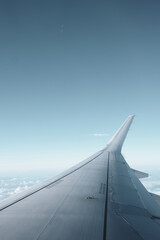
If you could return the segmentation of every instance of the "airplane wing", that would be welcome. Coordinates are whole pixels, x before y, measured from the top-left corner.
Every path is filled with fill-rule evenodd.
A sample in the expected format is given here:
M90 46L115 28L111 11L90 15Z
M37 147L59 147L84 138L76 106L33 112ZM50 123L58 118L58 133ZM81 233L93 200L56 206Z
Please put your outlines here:
M57 176L28 190L0 203L0 239L5 240L99 240L160 240L160 208L158 202L154 199L158 197L148 192L138 179L142 174L137 177L136 171L130 168L121 153L122 146L134 116L129 116L122 126L114 136L105 148L95 154L86 160Z

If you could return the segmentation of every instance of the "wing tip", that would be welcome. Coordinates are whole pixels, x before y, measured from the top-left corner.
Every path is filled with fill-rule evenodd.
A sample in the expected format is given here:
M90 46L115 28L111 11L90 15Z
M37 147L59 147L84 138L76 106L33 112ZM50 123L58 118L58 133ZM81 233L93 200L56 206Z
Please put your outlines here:
M135 115L133 114L134 115L130 115L129 114L128 119L134 119Z
M129 130L131 123L132 125L133 118L136 116L134 115L129 115L125 121L119 129L111 139L108 143L106 149L110 151L121 151L121 149L123 145L123 143Z

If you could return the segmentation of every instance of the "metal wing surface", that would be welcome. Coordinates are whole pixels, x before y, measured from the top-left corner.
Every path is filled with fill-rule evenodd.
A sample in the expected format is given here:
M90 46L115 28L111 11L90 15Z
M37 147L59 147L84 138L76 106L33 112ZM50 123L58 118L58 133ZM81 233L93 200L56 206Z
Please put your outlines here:
M121 153L121 149L126 136L134 116L129 116L122 126L104 149L79 164L56 177L51 179L0 204L0 239L5 240L76 240L143 240L160 240L160 208L157 202L152 195L146 190L137 177L136 171L130 168L124 159ZM139 173L140 177L144 174Z

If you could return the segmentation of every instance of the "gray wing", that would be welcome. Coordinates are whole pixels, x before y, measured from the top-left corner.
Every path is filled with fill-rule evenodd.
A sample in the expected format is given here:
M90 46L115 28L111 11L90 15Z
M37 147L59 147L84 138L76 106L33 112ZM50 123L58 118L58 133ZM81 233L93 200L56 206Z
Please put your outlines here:
M142 239L151 240L160 240L160 209L155 197L146 190L137 177L136 171L131 169L126 162L121 154L121 148L129 128L134 117L130 115L123 125L105 148L86 160L58 176L47 181L13 198L1 203L0 208L0 239L7 240L52 240L73 240L77 239L86 240L133 240L138 240Z

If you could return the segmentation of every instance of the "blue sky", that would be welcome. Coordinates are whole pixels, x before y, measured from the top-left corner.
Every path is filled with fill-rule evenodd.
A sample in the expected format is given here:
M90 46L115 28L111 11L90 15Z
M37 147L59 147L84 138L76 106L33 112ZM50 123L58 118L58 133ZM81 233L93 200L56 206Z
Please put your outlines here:
M143 168L160 167L160 152L159 148L160 142L160 113L159 109L160 99L160 13L160 5L159 1L125 0L120 1L116 0L109 1L97 0L88 1L40 0L17 1L6 0L0 2L0 124L0 170L54 169L63 170L77 163L103 147L129 114L135 114L136 116L124 147L124 155L131 166ZM97 136L93 134L103 134L108 136Z

